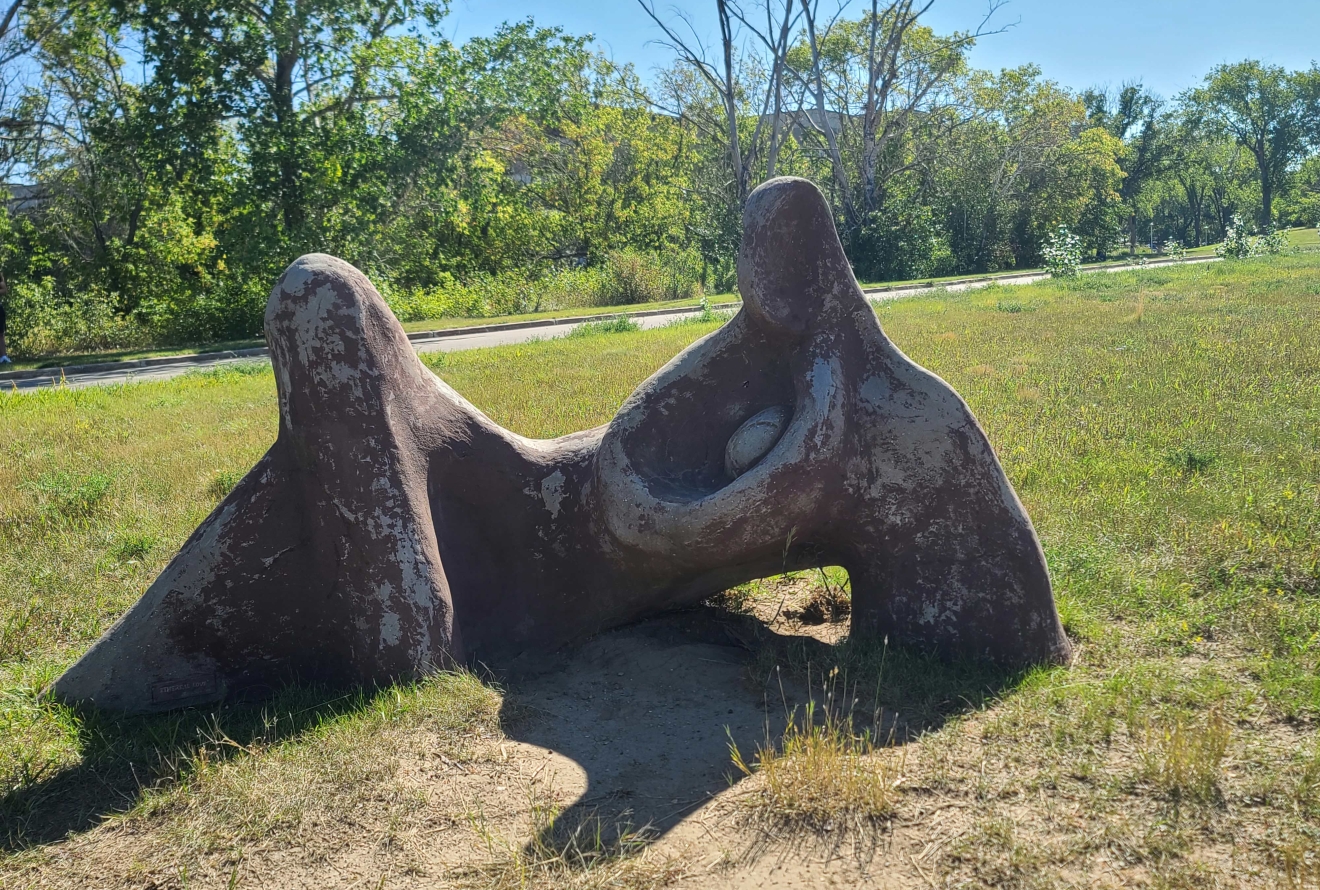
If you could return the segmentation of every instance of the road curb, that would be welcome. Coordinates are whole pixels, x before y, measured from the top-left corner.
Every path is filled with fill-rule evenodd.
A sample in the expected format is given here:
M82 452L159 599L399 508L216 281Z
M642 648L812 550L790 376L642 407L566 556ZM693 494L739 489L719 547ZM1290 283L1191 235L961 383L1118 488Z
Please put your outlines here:
M899 291L927 290L972 284L992 283L998 281L1011 281L1024 278L1047 278L1049 273L1037 269L1003 274L935 281L918 282L863 288L865 294L878 294ZM1212 256L1198 256L1179 259L1174 258L1151 260L1143 264L1129 263L1115 263L1085 267L1080 271L1084 274L1112 271L1213 261L1219 258Z
M233 359L269 357L268 347L254 347L248 349L153 357L144 359L0 372L0 382L48 378L57 381L68 375L109 372L174 365L180 366L206 364ZM687 315L699 312L699 307L620 312L506 323L412 332L406 335L410 342L426 342L475 334L536 328L565 326L624 317L632 318ZM721 311L741 307L740 301L712 304L711 310Z

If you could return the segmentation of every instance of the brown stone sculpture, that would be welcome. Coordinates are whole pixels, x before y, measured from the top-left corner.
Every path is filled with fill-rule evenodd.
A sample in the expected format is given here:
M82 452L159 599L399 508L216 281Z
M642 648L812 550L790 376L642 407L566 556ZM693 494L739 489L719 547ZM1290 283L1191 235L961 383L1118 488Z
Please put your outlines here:
M367 684L417 676L452 663L493 663L550 649L785 569L837 564L848 569L853 592L852 633L954 656L983 657L1007 663L1060 662L1070 657L1037 536L980 427L961 398L944 381L910 361L887 339L854 279L820 191L803 179L777 179L760 186L748 200L738 274L744 305L731 321L682 352L636 390L608 425L552 440L530 440L499 427L422 365L386 304L360 271L328 255L305 256L289 266L270 298L265 321L278 386L279 434L272 448L191 537L143 598L52 686L58 699L126 712L159 710L263 691L289 680Z

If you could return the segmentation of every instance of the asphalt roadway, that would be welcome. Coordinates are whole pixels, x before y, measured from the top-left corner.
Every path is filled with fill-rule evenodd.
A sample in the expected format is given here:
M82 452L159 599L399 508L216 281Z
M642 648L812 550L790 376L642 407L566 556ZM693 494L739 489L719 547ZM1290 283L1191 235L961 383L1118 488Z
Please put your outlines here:
M74 388L164 380L192 371L242 362L268 362L264 350L249 350L244 354L217 353L211 356L176 360L160 360L149 366L126 362L123 367L98 366L95 370L53 369L17 380L9 373L0 373L0 392L20 392L56 386ZM535 325L489 325L467 334L460 329L441 332L411 341L418 352L456 351L522 343L565 336L584 321L548 322ZM1007 285L1027 284L1047 279L1049 274L1037 272L1008 277L971 279L942 286L945 291L961 291L980 288L992 283ZM697 309L663 311L630 317L643 329L657 328L697 314ZM899 287L866 289L867 298L873 300L890 300L937 290L941 285L921 284ZM1157 261L1148 263L1147 267L1180 263L1212 262L1216 258L1195 258L1181 261ZM1131 270L1134 265L1088 270L1087 274Z

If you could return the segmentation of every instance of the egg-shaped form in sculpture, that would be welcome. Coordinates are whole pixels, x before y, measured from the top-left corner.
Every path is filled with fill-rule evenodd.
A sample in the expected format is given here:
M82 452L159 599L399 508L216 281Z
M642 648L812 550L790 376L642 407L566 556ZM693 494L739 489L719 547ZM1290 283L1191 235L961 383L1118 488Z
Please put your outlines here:
M789 424L791 410L783 406L774 406L758 413L743 423L728 440L725 452L725 470L730 479L739 477L764 457L780 439Z

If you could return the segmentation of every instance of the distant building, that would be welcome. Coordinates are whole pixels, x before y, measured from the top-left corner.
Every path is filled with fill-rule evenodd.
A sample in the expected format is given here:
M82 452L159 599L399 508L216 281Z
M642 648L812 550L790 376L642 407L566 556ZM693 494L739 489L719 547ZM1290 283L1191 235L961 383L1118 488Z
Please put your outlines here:
M11 214L30 213L40 209L49 199L47 194L38 186L19 183L2 183L0 187L0 194L5 195L5 207Z

